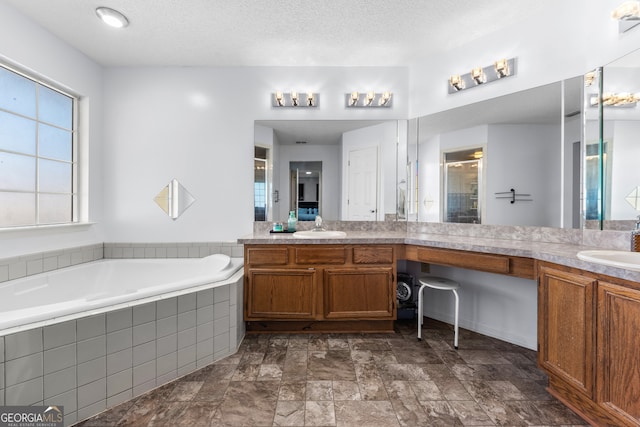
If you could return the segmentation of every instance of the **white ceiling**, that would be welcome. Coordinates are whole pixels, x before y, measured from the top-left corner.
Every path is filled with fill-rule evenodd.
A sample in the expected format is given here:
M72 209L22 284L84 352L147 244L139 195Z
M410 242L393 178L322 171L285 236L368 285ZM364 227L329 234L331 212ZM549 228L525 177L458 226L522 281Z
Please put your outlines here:
M0 0L11 5L37 23L104 66L406 66L417 60L451 49L525 19L534 19L542 9L552 9L556 0L410 0L46 0ZM108 27L98 20L94 9L99 6L108 6L125 14L130 22L129 27L119 30Z

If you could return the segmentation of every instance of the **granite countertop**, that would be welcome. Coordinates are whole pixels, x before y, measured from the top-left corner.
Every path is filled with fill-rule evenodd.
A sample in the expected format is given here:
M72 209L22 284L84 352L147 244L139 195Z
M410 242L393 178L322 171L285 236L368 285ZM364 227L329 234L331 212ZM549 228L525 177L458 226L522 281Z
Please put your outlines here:
M549 242L519 239L499 238L487 238L445 234L415 233L403 231L348 231L345 238L305 239L296 238L289 234L272 234L268 232L256 233L238 239L238 243L247 244L408 244L421 246L524 257L550 262L640 283L640 271L636 271L583 261L577 257L577 253L583 250L602 249L601 247L587 246L578 244Z

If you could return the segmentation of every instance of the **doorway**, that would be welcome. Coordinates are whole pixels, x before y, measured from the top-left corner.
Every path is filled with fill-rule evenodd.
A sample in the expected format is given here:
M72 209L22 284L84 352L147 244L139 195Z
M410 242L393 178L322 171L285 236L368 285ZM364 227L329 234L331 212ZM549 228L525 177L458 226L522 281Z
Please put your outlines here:
M378 188L379 184L378 169L378 146L354 149L348 152L347 201L347 220L366 221L375 221L377 218L378 206Z

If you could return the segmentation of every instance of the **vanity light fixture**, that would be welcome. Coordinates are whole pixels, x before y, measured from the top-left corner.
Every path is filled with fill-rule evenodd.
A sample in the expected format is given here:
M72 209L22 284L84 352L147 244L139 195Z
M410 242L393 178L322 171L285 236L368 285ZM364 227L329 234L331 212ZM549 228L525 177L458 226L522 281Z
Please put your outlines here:
M465 88L465 84L463 79L462 79L460 75L451 75L449 79L449 83L452 88L456 91L457 91L461 90Z
M388 108L392 106L393 93L389 91L379 92L371 91L363 92L353 91L353 92L345 94L345 106L349 108L371 108L384 107Z
M477 68L473 68L471 72L471 76L475 84L482 84L486 82L486 75L483 70L482 67L475 67Z
M289 94L282 91L277 91L272 94L272 107L317 107L319 103L319 94L312 92L307 92L301 97L298 91L291 91Z
M640 94L636 93L636 94L626 92L624 93L604 93L602 96L602 103L604 107L629 108L634 108L640 100ZM590 105L595 108L599 103L599 96L595 94L590 96Z
M640 1L636 0L630 0L623 3L615 9L613 11L611 15L613 19L618 20L619 24L619 33L623 33L640 24Z
M356 105L359 99L359 94L357 91L353 91L355 92L352 92L350 98L349 103L348 105L352 107Z
M120 12L116 10L106 7L98 7L95 11L97 16L106 24L112 27L117 28L123 28L128 26L129 22L127 18Z
M590 71L592 72L587 72L584 76L584 83L585 87L589 87L592 86L596 78L596 72L594 71Z
M365 104L366 106L370 106L372 103L375 97L375 93L371 91L370 91L366 93Z
M383 106L389 102L391 98L391 92L387 91L384 91L378 101L378 106Z
M494 68L496 72L498 78L508 77L509 76L511 71L510 72L509 62L508 60L503 58L499 60L494 63Z
M503 58L494 62L494 64L486 67L476 67L472 69L470 73L461 75L455 74L451 75L448 81L448 93L450 94L498 80L515 75L516 67L516 58L507 59Z

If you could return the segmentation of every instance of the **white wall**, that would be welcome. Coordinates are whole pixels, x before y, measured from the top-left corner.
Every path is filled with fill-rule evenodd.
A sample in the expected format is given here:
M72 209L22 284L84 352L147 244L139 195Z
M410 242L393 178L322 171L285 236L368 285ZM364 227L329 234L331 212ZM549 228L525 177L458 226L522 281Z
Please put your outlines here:
M460 282L460 300L459 323L460 327L510 342L537 351L537 286L536 281L470 270L432 265L430 274L449 278ZM449 292L426 289L424 310L425 316L453 324L453 294ZM464 343L461 338L460 346L464 347Z
M30 21L7 5L0 3L0 62L11 66L54 83L81 97L81 115L79 125L80 140L79 155L85 167L80 173L81 179L79 191L83 202L81 207L83 219L96 222L96 225L80 227L62 227L34 230L1 230L0 235L0 257L16 256L36 252L65 248L102 242L104 238L104 229L102 225L103 195L102 191L103 113L102 83L103 73L101 67Z

